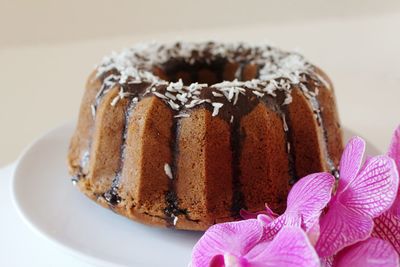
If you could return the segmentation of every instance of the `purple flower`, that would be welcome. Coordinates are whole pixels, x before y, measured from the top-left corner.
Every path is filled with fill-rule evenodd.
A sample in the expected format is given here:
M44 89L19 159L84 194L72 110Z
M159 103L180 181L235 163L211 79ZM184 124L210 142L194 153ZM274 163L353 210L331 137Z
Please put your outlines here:
M258 220L252 219L242 221L218 224L211 227L199 241L194 248L192 256L192 267L206 267L210 266L215 267L225 267L270 266L294 266L303 266L307 267L320 266L319 260L318 256L313 248L306 235L300 228L294 227L283 227L280 232L276 235L272 241L262 241L263 234L262 225Z
M388 156L392 158L395 162L398 170L400 173L400 126L398 126L393 135L391 143L389 147ZM400 190L398 190L397 197L391 209L391 211L395 216L400 217Z
M241 214L245 221L220 224L211 227L199 241L193 251L192 266L244 266L330 266L337 267L352 266L359 267L388 266L399 266L400 240L400 223L399 208L400 204L399 179L396 164L400 167L400 126L396 131L387 156L370 157L362 164L365 147L365 141L358 137L351 139L344 150L340 164L340 177L336 191L332 198L332 191L335 181L333 176L327 173L317 173L306 176L294 185L288 196L286 211L280 216L274 213L267 205L264 211L253 213L242 210ZM311 246L315 244L315 249Z
M280 230L284 226L294 226L301 227L304 231L308 233L313 244L318 239L319 233L319 218L324 208L331 198L332 191L335 180L333 176L327 173L315 173L307 176L301 179L294 185L289 194L287 200L287 207L285 213L275 219L261 213L257 218L263 222L265 227L265 238L268 240L272 239Z
M399 259L398 255L392 246L387 242L383 240L376 238L369 238L364 241L359 242L342 250L335 258L333 264L334 267L349 267L347 266L356 267L395 267L399 266Z
M373 218L377 217L390 208L396 196L398 185L398 174L395 167L394 161L388 156L378 156L368 158L362 167L362 161L365 148L365 141L358 137L355 137L350 140L343 153L340 165L340 177L337 191L328 205L328 210L326 214L323 214L320 220L320 237L315 247L320 257L330 257L334 255L344 248L366 239L370 236L374 226Z
M387 211L378 217L374 219L375 226L373 231L372 236L378 237L391 243L398 253L400 254L400 190L399 188L396 199L392 206L390 210ZM396 130L393 136L392 141L389 148L388 155L390 157L395 161L398 170L400 171L400 125Z
M265 205L265 210L260 211L256 212L251 212L244 210L245 209L240 210L240 216L244 219L255 219L259 216L257 215L266 215L262 217L264 218L263 219L267 221L268 223L271 222L278 217L280 215L272 211L269 207L267 203Z

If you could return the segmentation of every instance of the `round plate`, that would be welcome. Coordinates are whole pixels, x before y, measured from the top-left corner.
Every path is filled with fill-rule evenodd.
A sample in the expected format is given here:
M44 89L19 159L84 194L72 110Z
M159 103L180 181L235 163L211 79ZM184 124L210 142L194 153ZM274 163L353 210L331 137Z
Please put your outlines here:
M170 229L159 229L136 223L105 209L87 198L72 185L67 170L66 158L69 141L74 129L75 124L69 124L56 128L34 142L25 152L17 163L13 183L13 195L16 206L25 221L41 235L87 261L98 266L187 266L190 261L192 248L203 233L197 232L181 231Z
M14 175L13 186L13 193L14 201L19 212L28 225L41 235L55 243L69 252L97 266L187 266L190 260L192 247L203 233L197 232L181 231L170 229L159 229L136 223L103 208L87 198L72 186L67 169L66 158L69 141L74 129L75 123L69 123L53 130L46 134L31 145L23 154L18 162ZM368 144L370 154L377 154L377 150ZM352 131L345 130L345 137L354 135Z

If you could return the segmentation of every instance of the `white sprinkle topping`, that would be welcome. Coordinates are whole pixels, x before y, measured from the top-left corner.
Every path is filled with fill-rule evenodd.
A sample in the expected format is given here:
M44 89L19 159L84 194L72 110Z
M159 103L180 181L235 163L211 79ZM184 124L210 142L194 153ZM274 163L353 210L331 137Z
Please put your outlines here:
M214 91L212 92L213 96L218 97L223 97L224 95L220 93L218 93Z
M289 129L287 123L285 114L282 114L283 125L285 133L286 131L287 133Z
M111 103L110 102L111 106L115 106L119 101L120 100L120 96L118 94L117 96L113 98L112 102Z
M171 108L175 110L179 110L180 106L171 100L169 100L168 103L171 107Z
M120 100L131 95L132 94L128 92L124 92L123 90L123 86L122 88L121 86L118 94L113 100L112 99L111 106L115 106L119 101Z
M191 84L190 84L188 88L190 92L191 91L194 91L199 90L203 88L208 86L209 85L204 83L200 84L196 82Z
M173 220L173 224L175 227L178 221L178 217L174 215L173 214L174 219Z
M164 168L165 173L168 177L169 179L173 179L172 171L170 165L167 163L165 163Z
M177 115L173 116L176 118L185 118L190 117L190 114L185 113L182 113Z
M166 91L165 96L173 100L176 100L176 97L172 94L168 92L167 93Z
M241 91L237 90L235 93L235 97L234 100L233 105L236 105L237 101L238 101L239 93Z
M93 105L90 105L92 116L95 117L96 113L96 109L95 105L91 104Z
M232 114L230 118L230 123L233 123L234 119L234 116Z
M255 95L259 97L263 97L264 95L264 93L257 91L253 90L255 91L252 91Z
M187 95L189 94L185 93L181 93L183 94L177 94L176 97L182 104L186 103L188 100Z
M233 97L235 92L235 88L233 87L231 87L230 89L229 87L228 100L231 101Z
M287 94L285 99L282 105L287 105L291 103L292 102L292 98L291 94Z
M219 110L223 105L223 103L212 103L213 108L214 107L213 111L212 116L217 116L219 112Z
M140 44L119 53L112 52L110 56L104 57L101 64L97 66L97 77L105 75L102 87L96 97L96 102L116 85L120 85L120 93L112 100L111 105L115 106L120 100L132 94L122 90L124 84L137 84L148 83L152 85L143 95L151 92L156 96L164 100L175 110L183 110L187 108L192 108L203 103L210 103L213 107L213 116L217 116L223 103L213 103L208 99L204 99L203 88L208 87L216 88L211 94L215 97L224 97L235 105L239 100L240 95L253 94L261 98L267 94L273 97L277 97L277 91L284 92L286 97L282 105L289 105L292 101L291 92L294 85L300 86L305 96L311 100L318 93L318 89L312 91L303 89L304 83L311 80L318 86L324 85L329 88L329 83L316 72L315 68L298 53L289 53L268 45L250 45L242 43L229 43L225 44L208 42L200 43L181 43L163 44L152 43L148 44ZM259 74L257 79L246 81L240 81L243 65L238 68L236 73L237 79L230 81L225 81L210 85L204 83L200 84L196 82L186 86L181 79L176 82L168 82L153 74L153 68L161 66L173 58L179 58L189 64L196 64L198 58L203 59L210 63L221 56L230 62L245 61L258 66ZM96 114L96 105L91 106L92 116ZM165 91L157 91L160 85L164 86ZM199 56L192 57L194 51Z
M155 92L151 92L156 96L159 97L159 98L167 100L168 99L165 95L160 93L156 91L153 91Z

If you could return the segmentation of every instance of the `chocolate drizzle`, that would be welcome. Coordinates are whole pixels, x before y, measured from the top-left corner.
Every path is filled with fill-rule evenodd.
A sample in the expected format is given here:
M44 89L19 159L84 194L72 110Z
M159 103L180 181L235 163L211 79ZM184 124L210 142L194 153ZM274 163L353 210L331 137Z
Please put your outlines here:
M173 124L171 130L172 134L170 148L171 146L171 155L172 157L170 166L172 174L172 179L169 179L168 190L165 195L166 206L164 212L168 227L173 227L176 225L177 219L179 215L187 215L187 210L179 208L179 202L176 191L177 172L178 164L179 149L178 145L179 135L179 126L180 118L173 118Z
M303 93L310 103L313 109L314 115L315 113L316 120L322 131L323 139L323 148L324 154L328 168L331 173L335 178L339 178L339 172L333 161L329 152L328 143L328 133L324 123L323 116L323 111L320 105L319 101L317 97L318 93L317 87L311 86L310 82L300 84L300 88ZM318 80L314 80L315 85L321 82ZM313 91L308 90L312 87Z
M120 157L119 166L115 176L112 182L111 188L102 195L104 198L112 207L118 205L122 200L118 192L120 181L122 174L123 167L125 160L126 143L130 120L134 110L139 100L140 94L142 92L149 86L145 84L134 84L132 85L121 86L121 92L126 92L121 95L117 97L129 97L129 102L126 106L124 111L125 117L124 124L124 128L122 134L122 146L120 152Z
M283 127L286 144L287 144L286 149L287 154L288 158L288 168L289 178L290 176L289 184L292 185L299 180L300 177L298 176L296 168L296 158L295 147L293 139L293 134L291 130L292 129L290 117L289 109L287 105L281 106L277 105L277 108L282 112L282 116L281 116L284 127Z
M285 149L287 154L288 162L288 172L290 179L288 184L293 185L299 179L296 168L296 161L295 144L294 146L292 127L291 123L289 110L288 105L282 105L285 99L285 95L281 91L279 94L273 97L269 96L265 97L262 99L265 105L266 105L275 112L281 117L283 127L282 129L284 134L284 138L286 145Z
M240 117L235 119L231 125L231 135L230 142L231 140L232 162L232 204L231 209L233 217L239 217L239 213L241 209L246 209L245 200L244 195L241 189L242 185L240 180L241 174L240 162L242 141L244 138L241 128L240 121Z

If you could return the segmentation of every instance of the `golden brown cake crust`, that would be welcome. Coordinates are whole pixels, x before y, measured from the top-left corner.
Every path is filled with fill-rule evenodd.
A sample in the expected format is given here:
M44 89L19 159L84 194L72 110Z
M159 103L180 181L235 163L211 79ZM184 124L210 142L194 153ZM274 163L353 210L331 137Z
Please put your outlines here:
M158 45L138 46L104 59L95 72L90 75L82 102L77 127L71 141L68 157L68 164L73 181L81 191L97 203L133 220L154 226L193 230L204 230L216 223L240 219L239 212L243 208L253 211L261 210L266 202L274 211L283 212L290 187L300 178L312 172L329 171L335 174L343 147L340 127L332 84L326 74L309 63L301 55L285 52L269 46L251 46L244 44L227 44L209 43L191 44L177 43L169 45Z

